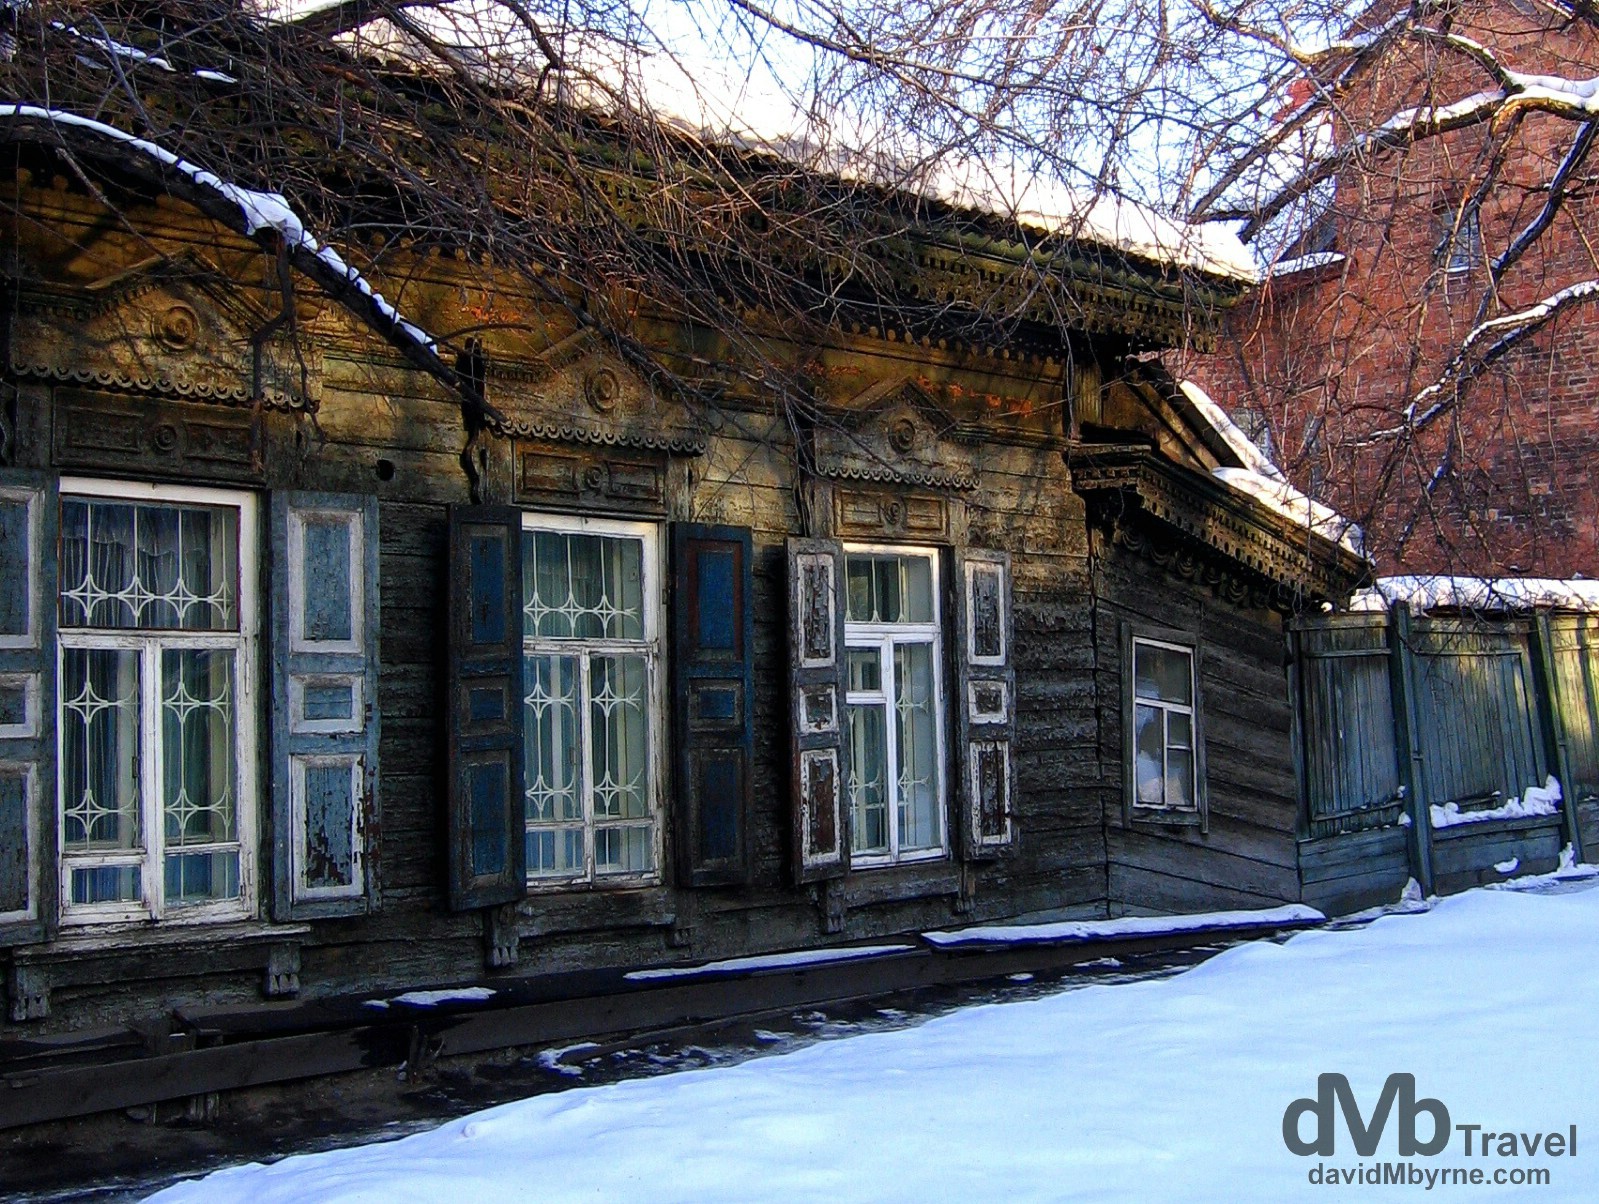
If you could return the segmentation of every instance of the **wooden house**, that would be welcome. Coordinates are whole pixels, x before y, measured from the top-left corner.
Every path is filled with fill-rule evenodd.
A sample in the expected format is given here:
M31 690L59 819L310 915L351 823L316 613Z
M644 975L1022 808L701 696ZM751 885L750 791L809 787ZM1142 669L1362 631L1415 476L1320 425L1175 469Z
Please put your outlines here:
M274 271L259 247L182 202L130 188L115 209L29 151L6 169L3 438L0 447L0 941L9 1036L88 1030L192 1005L347 995L561 970L649 966L834 944L972 922L1266 906L1300 899L1285 616L1348 590L1365 569L1359 556L1215 475L1246 461L1147 353L1210 337L1241 280L1085 237L1057 243L1043 273L1056 293L996 347L843 320L803 344L753 311L766 354L809 383L814 420L797 424L727 363L741 353L717 333L642 305L642 338L721 385L715 405L689 404L477 252L398 252L375 279L426 330L491 327L465 356L500 417L468 431L458 399L312 287L297 290L290 338ZM978 308L1040 278L1034 231L959 239L928 205L902 221L906 288Z

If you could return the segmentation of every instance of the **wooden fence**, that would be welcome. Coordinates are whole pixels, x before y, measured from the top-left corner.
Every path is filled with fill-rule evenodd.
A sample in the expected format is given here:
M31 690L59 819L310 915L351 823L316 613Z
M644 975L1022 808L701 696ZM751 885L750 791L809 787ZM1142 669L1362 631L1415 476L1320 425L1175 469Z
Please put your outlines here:
M1291 633L1301 797L1301 874L1307 901L1328 903L1337 910L1384 900L1411 875L1427 890L1451 890L1519 872L1553 867L1565 842L1580 855L1585 821L1599 817L1599 616L1546 613L1500 618L1413 617L1399 605L1393 611L1316 616L1296 622ZM1554 775L1566 796L1558 815L1498 819L1433 828L1430 807L1454 803L1463 813L1496 808Z

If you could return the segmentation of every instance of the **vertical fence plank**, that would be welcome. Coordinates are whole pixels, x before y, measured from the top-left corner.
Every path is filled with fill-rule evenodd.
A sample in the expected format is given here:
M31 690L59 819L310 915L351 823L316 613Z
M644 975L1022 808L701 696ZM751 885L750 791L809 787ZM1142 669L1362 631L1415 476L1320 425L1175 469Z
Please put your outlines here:
M1410 831L1411 869L1424 895L1431 895L1433 890L1428 803L1422 791L1423 771L1421 750L1416 738L1417 718L1410 662L1411 620L1408 606L1399 602L1392 609L1389 633L1391 656L1391 688L1394 700L1393 712L1401 782L1405 789L1411 821Z

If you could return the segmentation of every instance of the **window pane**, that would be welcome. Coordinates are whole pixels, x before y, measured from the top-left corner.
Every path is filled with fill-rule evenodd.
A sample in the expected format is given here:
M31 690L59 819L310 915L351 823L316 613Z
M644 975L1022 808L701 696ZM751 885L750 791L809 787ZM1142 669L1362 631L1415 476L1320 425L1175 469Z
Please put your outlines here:
M70 898L73 904L88 904L138 902L141 896L141 875L139 866L106 866L102 867L72 867L71 872Z
M932 645L924 643L894 647L896 697L899 849L905 851L938 847L942 843L937 806L939 778L934 704Z
M900 558L902 578L901 595L903 610L903 621L914 623L931 623L933 618L933 598L931 562L928 558L916 556Z
M640 539L534 530L523 539L525 606L524 629L528 636L561 639L572 638L643 639L643 545Z
M1192 658L1189 652L1139 643L1135 647L1135 687L1137 697L1185 705L1192 704Z
M582 819L579 777L581 754L580 714L578 684L579 658L566 656L533 656L525 659L525 682L529 691L525 699L525 772L527 776L527 814L529 822L547 822Z
M584 873L583 843L583 831L581 827L531 828L526 835L527 868L530 876L574 877Z
M647 873L652 867L651 829L642 825L617 828L598 828L595 833L596 873Z
M1162 711L1158 708L1139 705L1135 707L1135 777L1136 799L1140 804L1160 806L1165 804L1163 753L1164 747Z
M239 856L237 850L218 851L169 855L165 859L164 889L166 901L169 905L204 902L219 899L237 898L239 894Z
M912 623L932 622L933 610L932 568L930 557L853 553L847 556L847 620L851 622Z
M849 753L849 794L852 828L852 851L864 853L889 851L887 812L886 765L886 711L881 705L865 704L847 706Z
M234 653L224 650L165 649L161 652L162 796L165 838L168 846L217 843L237 839L235 795L233 673ZM186 875L200 872L186 869Z
M1180 748L1187 749L1192 747L1192 722L1189 714L1173 711L1167 715L1167 743L1169 748Z
M1195 806L1193 787L1193 753L1185 749L1172 748L1168 751L1167 768L1167 801L1170 806L1190 809Z
M67 649L62 651L61 714L61 772L64 847L69 851L140 848L139 749L140 699L138 654L130 651ZM86 884L85 889L92 894L100 889Z
M592 655L590 660L591 786L595 817L643 818L649 815L649 788L647 758L648 671L646 658L633 655Z
M89 500L63 498L60 570L62 626L125 629L227 630L236 628L237 511L228 507L187 506Z
M868 649L848 649L846 654L847 658L847 689L851 692L880 692L882 687L881 674L881 651L875 647Z

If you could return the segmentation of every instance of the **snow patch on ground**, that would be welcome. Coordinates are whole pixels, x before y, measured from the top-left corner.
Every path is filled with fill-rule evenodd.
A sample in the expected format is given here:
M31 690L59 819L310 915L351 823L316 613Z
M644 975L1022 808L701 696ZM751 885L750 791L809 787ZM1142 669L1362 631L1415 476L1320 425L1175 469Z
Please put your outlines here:
M1316 1096L1318 1074L1344 1073L1367 1116L1393 1071L1415 1074L1417 1095L1441 1099L1456 1122L1505 1131L1599 1131L1599 1103L1591 1068L1599 1059L1599 975L1576 972L1599 951L1599 888L1564 893L1480 890L1439 900L1423 915L1383 917L1359 929L1314 931L1236 946L1177 976L1080 989L1012 1003L969 1007L910 1029L873 1033L728 1066L542 1095L479 1113L400 1140L228 1169L161 1193L161 1204L248 1200L255 1204L343 1204L467 1199L476 1204L522 1201L730 1202L994 1200L1087 1202L1317 1200L1328 1194L1306 1180L1317 1159L1290 1154L1281 1137L1284 1110L1296 1099ZM1463 1153L1458 1137L1436 1156L1413 1160L1429 1169L1534 1166L1551 1170L1551 1183L1531 1194L1546 1202L1599 1200L1599 1159L1565 1157L1504 1162ZM1399 1124L1390 1116L1374 1158L1396 1161ZM1418 1191L1371 1188L1357 1194L1376 1199L1418 1198ZM1357 1164L1341 1123L1335 1165ZM1532 1198L1520 1188L1486 1198Z
M847 947L834 949L805 950L716 961L688 967L671 967L631 971L624 976L629 980L642 981L689 977L707 974L726 974L801 967L853 960L915 950L915 946L907 944Z
M559 1048L542 1050L537 1056L537 1062L542 1068L571 1077L581 1077L583 1073L582 1068L566 1064L563 1060L566 1055L599 1048L595 1042L580 1042L575 1044Z
M497 993L494 989L485 987L460 988L412 991L381 1000L366 1000L364 1006L375 1008L387 1008L393 1005L416 1007L432 1007L455 1002L481 1002L490 999Z
M1322 912L1301 904L1291 904L1269 909L1219 912L1175 916L1125 917L1110 920L1065 921L1013 926L976 926L958 930L923 932L923 938L936 946L945 947L967 944L1017 944L1103 940L1115 938L1163 935L1189 932L1322 923L1326 918Z
M1429 807L1431 826L1435 829L1494 820L1556 815L1562 795L1559 781L1550 775L1543 787L1529 787L1520 799L1511 799L1496 808L1477 810L1461 810L1457 803L1451 802L1441 806L1434 804Z

